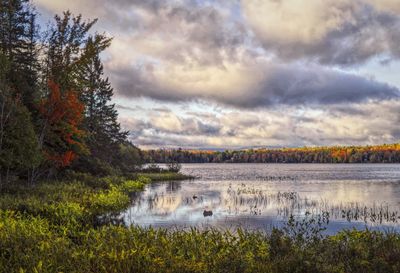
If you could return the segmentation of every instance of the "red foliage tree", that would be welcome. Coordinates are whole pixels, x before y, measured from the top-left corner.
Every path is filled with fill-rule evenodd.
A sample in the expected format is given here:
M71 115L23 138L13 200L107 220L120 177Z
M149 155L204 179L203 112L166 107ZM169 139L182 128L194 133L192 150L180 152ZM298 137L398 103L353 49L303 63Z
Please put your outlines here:
M79 127L83 119L84 104L79 99L75 91L69 90L61 92L59 85L52 81L49 81L48 85L49 89L49 93L47 97L40 102L39 112L45 122L44 151L48 159L58 167L65 167L70 165L77 157L81 153L85 152L86 148L83 140L84 132Z

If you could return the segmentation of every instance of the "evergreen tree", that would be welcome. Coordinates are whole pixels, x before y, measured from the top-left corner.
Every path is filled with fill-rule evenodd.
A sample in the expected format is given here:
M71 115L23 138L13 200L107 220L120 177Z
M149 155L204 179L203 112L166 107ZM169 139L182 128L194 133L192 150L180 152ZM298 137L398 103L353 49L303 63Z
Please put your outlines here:
M37 97L37 78L38 74L37 45L38 29L35 22L36 14L28 0L2 0L0 3L0 49L7 58L10 64L10 67L6 76L11 88L17 90L21 96L22 101L32 112L34 109L34 103Z
M124 143L120 145L120 148L118 154L116 158L118 168L124 173L129 173L136 172L140 167L142 163L142 158L143 156L141 150L130 142L129 141L125 141Z
M20 95L9 86L6 77L9 65L5 57L0 54L0 188L6 183L10 181L13 176L27 175L30 169L39 166L41 159L41 153L38 146L37 139L31 119L30 113L27 109L21 102Z
M57 15L54 17L55 21L55 24L51 26L47 34L46 45L46 69L44 74L46 83L50 80L55 82L60 85L61 90L79 90L79 75L80 67L85 64L87 58L91 57L84 53L84 47L87 42L90 30L97 20L95 20L84 22L81 15L74 16L68 11L64 12L62 17Z
M126 141L127 136L127 132L122 132L120 125L117 120L118 116L115 105L110 103L113 95L113 89L108 79L104 76L103 65L99 56L102 51L109 46L111 40L101 35L97 35L88 39L85 50L85 56L91 56L81 68L80 72L81 76L80 83L82 84L81 93L81 100L85 105L85 116L83 124L83 128L87 134L87 144L91 154L91 158L95 159L98 163L102 162L110 165L118 154L120 149L120 144ZM93 166L94 162L87 158L83 159ZM83 164L83 160L78 163Z
M38 60L38 29L35 22L36 13L28 0L1 0L0 5L0 54L1 60L0 93L0 182L8 179L9 175L25 175L27 169L30 182L47 173L67 167L79 158L84 170L90 170L91 166L106 166L104 174L109 174L114 167L124 170L131 169L138 157L138 149L127 141L127 132L122 132L115 107L111 102L113 90L108 79L104 75L100 54L111 44L111 39L99 34L89 36L90 30L97 20L83 21L81 15L74 16L68 11L61 16L55 16L55 23L50 25L41 44L41 66ZM134 152L134 157L130 156L129 152ZM120 162L125 160L125 165Z

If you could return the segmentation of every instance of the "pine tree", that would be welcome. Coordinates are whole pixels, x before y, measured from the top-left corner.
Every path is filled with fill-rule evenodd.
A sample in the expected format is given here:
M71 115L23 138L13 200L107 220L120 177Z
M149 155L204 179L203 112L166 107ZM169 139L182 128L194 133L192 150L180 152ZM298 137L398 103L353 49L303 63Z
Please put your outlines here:
M29 170L38 166L42 159L33 125L31 121L31 116L28 110L22 103L19 94L9 86L6 75L8 74L9 64L5 56L0 53L0 188L14 176L27 175Z
M22 102L32 111L34 108L34 103L37 98L37 86L38 64L37 56L38 52L37 45L38 29L36 23L36 14L28 0L2 0L0 3L0 50L6 57L11 65L7 75L7 79L11 88L18 91L21 96Z
M80 81L82 85L81 100L85 105L85 116L83 124L83 128L87 133L87 144L91 152L91 156L101 162L111 164L115 157L119 151L120 144L127 140L127 132L122 132L120 125L117 120L118 116L115 105L110 103L113 95L113 89L110 84L109 79L104 77L103 65L99 55L105 48L109 46L111 40L101 35L97 35L94 37L90 37L86 45L85 54L92 57L80 68L81 79Z
M80 15L74 16L68 11L61 16L55 16L55 23L50 25L40 46L45 50L40 52L41 65L39 67L37 42L38 30L35 22L36 14L28 0L1 0L0 5L0 55L8 65L7 70L3 69L0 99L0 153L2 157L0 161L0 179L5 170L14 172L29 167L30 182L45 174L69 166L79 158L89 167L94 161L109 167L108 173L118 160L124 158L123 147L128 147L127 132L122 132L115 107L111 102L113 91L108 78L104 77L103 67L99 55L110 45L111 39L99 34L89 36L90 30L97 20L84 21ZM43 155L46 161L36 160L29 151L39 155ZM26 157L21 152L25 151Z
M78 90L79 84L78 80L79 76L80 66L84 65L89 56L82 54L84 53L83 49L87 41L90 30L97 20L95 20L84 22L81 15L74 16L68 11L64 12L62 17L56 15L54 18L56 23L50 27L46 41L46 61L45 82L53 81L59 84L62 90Z

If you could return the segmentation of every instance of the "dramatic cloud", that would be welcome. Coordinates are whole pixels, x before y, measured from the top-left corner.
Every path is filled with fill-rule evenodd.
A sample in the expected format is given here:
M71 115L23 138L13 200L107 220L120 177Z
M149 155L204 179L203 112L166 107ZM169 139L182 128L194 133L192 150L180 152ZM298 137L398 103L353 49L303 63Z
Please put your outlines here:
M308 68L298 65L292 65L263 63L250 66L226 65L226 69L212 68L206 68L188 71L183 67L171 67L167 69L150 66L127 68L120 67L110 71L116 79L117 88L122 96L131 97L147 96L161 100L178 101L192 100L198 98L214 100L227 105L232 105L240 107L258 107L285 104L293 105L350 103L371 100L398 99L400 94L397 88L371 79L335 70L312 65Z
M160 0L121 0L117 1L99 0L34 0L41 12L47 15L70 9L76 14L81 13L88 18L99 18L96 31L105 32L114 37L113 44L103 57L106 71L114 87L122 124L132 132L132 141L145 147L173 146L196 147L227 147L345 144L371 144L375 142L394 142L400 135L393 122L399 123L400 80L395 77L400 55L400 0L230 0L226 1ZM393 67L389 76L388 67ZM146 101L142 105L136 101Z
M353 1L336 1L330 6L323 1L309 1L310 10L298 7L298 1L264 1L260 2L244 1L245 14L251 12L248 16L250 23L260 17L271 21L259 23L269 32L252 39L242 20L232 18L231 10L190 3L186 5L164 1L160 3L155 1L142 3L136 7L142 8L140 32L117 41L117 47L113 48L107 67L120 95L128 97L146 96L161 100L184 101L200 98L215 100L222 103L241 107L268 106L275 104L318 103L325 104L345 102L357 102L369 99L379 99L396 98L399 92L393 87L368 79L331 69L316 66L306 69L304 65L290 63L276 65L281 62L275 58L271 59L257 51L255 47L255 38L269 37L272 45L266 45L265 49L274 50L278 48L287 52L279 52L278 57L316 57L323 63L352 64L362 62L371 57L383 53L386 49L397 48L389 45L395 44L397 17L393 14L380 13L367 3L357 4ZM127 55L131 52L140 52L135 62L125 58L121 60L121 51ZM298 12L298 17L282 21L276 16L290 14ZM377 27L384 31L381 38ZM332 20L326 20L326 16L331 16ZM283 14L276 12L281 8Z
M132 131L131 140L145 148L163 147L168 148L181 147L183 142L186 148L202 148L206 147L223 148L237 148L267 146L277 147L290 145L295 146L352 144L367 144L396 142L400 136L400 130L393 126L393 122L399 123L400 102L385 101L377 103L372 103L351 104L346 107L336 106L324 109L312 108L300 108L289 106L282 109L261 110L257 111L243 110L239 111L229 107L223 113L215 114L208 108L203 108L203 112L193 113L189 112L173 111L167 113L150 110L144 112L142 116L136 118L122 119L123 126ZM205 130L201 127L206 124L209 128Z
M247 20L266 50L272 50L282 58L291 59L310 58L324 64L354 65L364 62L372 57L383 54L388 54L396 58L400 57L400 51L398 45L400 41L400 10L398 1L381 1L369 0L363 1L355 0L312 0L305 2L294 0L247 0L242 2L243 9Z

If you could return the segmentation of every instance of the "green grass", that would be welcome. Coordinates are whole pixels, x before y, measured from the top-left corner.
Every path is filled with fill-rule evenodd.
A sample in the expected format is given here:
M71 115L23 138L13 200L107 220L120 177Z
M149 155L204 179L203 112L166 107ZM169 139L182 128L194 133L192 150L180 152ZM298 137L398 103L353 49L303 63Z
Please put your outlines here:
M142 176L151 179L151 181L164 181L183 180L194 179L194 177L189 175L181 174L183 173L169 172L163 172L159 173L139 173L138 176Z
M54 229L47 219L5 212L0 213L0 268L5 272L160 272L364 272L399 272L400 239L398 235L372 232L346 231L333 236L305 243L299 243L277 230L271 234L267 234L238 230L235 234L215 230L199 231L200 230L176 231L145 229L134 227L128 228L120 226L103 226L99 228L90 228L80 231L61 232L60 229Z
M34 187L29 187L22 185L15 185L4 190L0 195L0 210L17 212L23 215L36 216L46 218L52 225L73 228L80 228L93 225L97 222L98 217L108 214L116 214L127 208L130 204L129 193L143 190L144 186L152 181L147 178L139 176L136 180L128 180L122 177L107 177L101 178L87 177L81 181L72 180L72 181L45 182L41 183Z
M299 223L289 222L287 229L275 230L268 234L259 232L210 230L179 230L149 229L108 224L98 225L97 219L105 214L114 215L130 205L129 193L142 190L146 184L150 182L149 178L139 177L132 179L117 177L94 178L89 176L81 175L80 180L74 179L62 182L46 182L33 187L15 185L0 193L0 272L132 272L363 272L400 272L400 235L395 233L384 233L368 231L343 231L334 236L322 236L319 229L312 229L314 222Z

